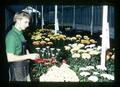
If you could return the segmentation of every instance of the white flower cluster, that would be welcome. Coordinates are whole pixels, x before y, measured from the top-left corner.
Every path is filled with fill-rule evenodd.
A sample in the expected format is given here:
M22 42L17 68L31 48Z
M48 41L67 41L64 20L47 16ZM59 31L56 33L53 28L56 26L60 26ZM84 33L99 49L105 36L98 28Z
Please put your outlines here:
M72 58L79 58L80 56L80 54L78 53L74 53L72 56Z
M69 50L71 52L72 56L72 58L78 58L82 57L84 59L90 59L92 55L96 55L100 54L100 48L101 50L100 46L96 47L95 48L95 44L86 45L85 47L85 45L80 43L80 44L75 43L73 44L69 44L68 46L64 46L65 50Z
M101 65L97 65L96 68L100 70L107 70L107 68L106 67Z
M82 76L86 76L85 77L91 74L88 72L80 72L81 77Z
M98 77L93 75L89 77L88 76L88 80L92 81L93 82L97 82L98 81Z
M65 50L70 50L72 48L69 46L64 46Z
M55 66L55 65L50 68L49 69L47 73L42 75L41 77L40 75L39 81L42 82L79 82L79 79L74 71L69 68L69 65L68 65L64 63L59 67Z
M80 76L84 76L85 79L86 77L89 81L96 82L100 79L96 76L99 76L105 78L109 80L114 80L114 76L110 74L102 73L101 73L97 71L95 71L95 67L93 66L87 66L85 67L81 67L79 68L80 74ZM93 70L91 73L90 70ZM104 70L106 70L105 68ZM99 67L100 67L100 66L99 65ZM98 67L98 69L99 69L99 68Z
M92 56L88 53L82 53L82 58L85 59L90 59L91 57Z
M94 69L96 68L93 66L87 66L85 67L81 67L80 66L79 71L84 71Z
M101 76L108 79L109 80L114 80L114 76L109 74L101 74Z
M49 69L47 73L42 75L42 76L39 77L39 81L42 82L63 82L63 78L64 79L62 75L61 74L59 67L55 66L54 66L50 68Z
M86 66L86 67L88 70L93 69L95 69L94 66Z
M101 73L95 72L92 73L95 75L97 75Z

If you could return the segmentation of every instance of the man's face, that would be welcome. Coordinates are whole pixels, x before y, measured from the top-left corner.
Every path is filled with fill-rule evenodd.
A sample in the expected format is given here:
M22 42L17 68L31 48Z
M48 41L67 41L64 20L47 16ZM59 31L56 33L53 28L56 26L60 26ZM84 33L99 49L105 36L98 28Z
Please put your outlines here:
M19 27L21 30L25 30L29 25L30 20L26 17L21 18L18 22L19 26Z

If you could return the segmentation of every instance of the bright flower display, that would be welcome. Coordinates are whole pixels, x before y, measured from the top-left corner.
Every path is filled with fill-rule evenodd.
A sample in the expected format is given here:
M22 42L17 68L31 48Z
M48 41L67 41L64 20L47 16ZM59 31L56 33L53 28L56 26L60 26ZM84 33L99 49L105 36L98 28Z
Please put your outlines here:
M113 64L113 60L115 57L115 52L106 62L106 67L102 67L102 69L100 65L97 64L100 64L100 56L102 47L99 45L98 45L96 40L86 35L83 35L83 36L79 34L72 36L67 36L62 34L58 34L56 35L50 30L52 29L37 29L36 31L31 34L30 33L31 37L32 45L35 46L36 49L34 50L39 50L40 52L41 57L44 57L48 59L55 58L57 62L53 64L39 64L35 63L33 67L37 70L31 73L33 73L33 77L39 79L40 82L92 82L113 81L114 79L114 74L113 76L114 70ZM60 62L64 60L66 62ZM108 72L107 74L105 73Z

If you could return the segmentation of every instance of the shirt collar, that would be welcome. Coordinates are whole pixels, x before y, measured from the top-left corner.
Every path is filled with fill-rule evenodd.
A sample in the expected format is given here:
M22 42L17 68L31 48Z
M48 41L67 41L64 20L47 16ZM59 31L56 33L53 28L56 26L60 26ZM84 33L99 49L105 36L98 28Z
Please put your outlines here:
M13 26L13 30L19 35L22 41L22 42L26 42L26 41L23 35L23 32L18 30L15 26Z
M22 34L22 31L20 31L14 26L13 25L13 30L20 35Z

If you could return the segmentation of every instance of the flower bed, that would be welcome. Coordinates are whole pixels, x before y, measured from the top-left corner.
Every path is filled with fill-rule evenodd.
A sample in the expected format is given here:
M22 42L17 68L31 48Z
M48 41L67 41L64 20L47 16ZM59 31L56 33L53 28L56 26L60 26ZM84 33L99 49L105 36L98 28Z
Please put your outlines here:
M98 66L100 63L101 46L98 46L96 41L92 38L88 36L82 36L78 34L78 35L70 37L65 35L59 34L61 35L55 35L49 30L37 30L35 33L34 31L31 37L33 49L33 52L38 52L42 58L50 59L54 57L54 59L55 57L57 62L53 64L51 63L39 63L32 61L31 73L32 81L36 81L49 82L53 81L62 82L85 82L110 82L114 80L114 51L112 54L108 53L110 55L106 55L106 69L101 70ZM66 70L67 71L63 71L61 68L66 62L69 67L65 68ZM68 75L64 72L68 72L69 71L74 72L73 77L69 73ZM74 81L70 79L64 79L69 77L71 78L76 77L76 78ZM62 76L58 73L54 71L57 71L57 70L61 72L62 74ZM52 69L53 71L49 70L53 67L55 67ZM47 79L46 77L47 75ZM57 79L58 78L60 79Z

